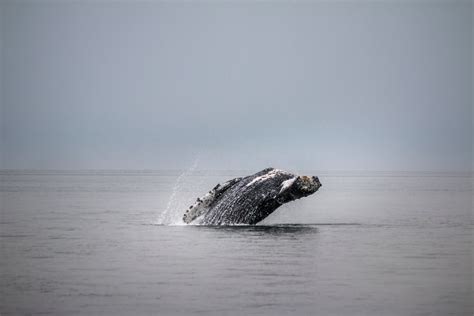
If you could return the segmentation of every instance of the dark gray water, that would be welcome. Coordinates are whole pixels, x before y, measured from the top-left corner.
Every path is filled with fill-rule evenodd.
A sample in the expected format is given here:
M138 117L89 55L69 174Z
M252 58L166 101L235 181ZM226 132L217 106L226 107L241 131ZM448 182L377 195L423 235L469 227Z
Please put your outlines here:
M197 172L186 174L176 183L179 172L14 172L2 171L1 176L1 210L0 233L1 242L0 311L1 315L20 314L87 314L128 315L132 314L255 315L473 315L472 231L472 177L463 174L401 173L396 174L318 173L323 186L315 195L284 206L257 227L211 227L158 225L158 223L177 223L186 205L218 182L237 176L240 172Z

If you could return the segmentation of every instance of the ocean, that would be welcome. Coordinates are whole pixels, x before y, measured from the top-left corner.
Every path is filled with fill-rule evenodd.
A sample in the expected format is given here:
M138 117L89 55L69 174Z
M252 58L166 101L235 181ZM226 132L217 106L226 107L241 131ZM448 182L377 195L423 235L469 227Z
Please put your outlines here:
M300 173L318 176L323 186L316 194L284 205L257 226L239 226L217 227L183 225L180 219L186 208L216 184L253 171L54 171L2 170L0 174L1 217L0 222L0 315L297 315L473 315L473 235L472 174L454 173L323 172L307 171Z

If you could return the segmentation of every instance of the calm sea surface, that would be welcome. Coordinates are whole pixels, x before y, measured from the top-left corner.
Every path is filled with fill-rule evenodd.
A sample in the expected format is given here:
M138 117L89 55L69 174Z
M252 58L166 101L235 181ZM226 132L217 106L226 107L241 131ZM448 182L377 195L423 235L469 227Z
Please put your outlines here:
M472 178L470 174L402 173L334 173L306 172L320 177L323 187L314 195L283 206L258 226L206 227L177 225L185 208L217 183L247 173L231 171L222 172L122 171L69 172L1 171L0 266L0 315L44 314L129 315L454 315L473 315L472 220Z

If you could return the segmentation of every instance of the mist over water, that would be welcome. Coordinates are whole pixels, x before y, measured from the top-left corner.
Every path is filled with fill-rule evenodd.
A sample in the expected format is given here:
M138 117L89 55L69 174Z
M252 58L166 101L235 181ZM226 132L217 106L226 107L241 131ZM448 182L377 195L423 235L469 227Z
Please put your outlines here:
M168 222L184 213L179 204L188 205L219 182L252 173L248 171L194 171L76 171L72 172L2 171L0 191L2 204L0 231L2 254L0 261L0 310L2 315L23 314L85 314L246 315L316 314L327 315L472 315L472 174L414 173L333 173L312 171L296 172L319 176L323 187L312 196L284 205L257 226L223 227L156 225L157 219L166 210L173 192L175 201L168 209Z
M272 165L285 169L294 168L333 170L428 170L462 171L472 170L472 1L243 1L80 1L61 1L5 0L0 2L1 37L2 129L3 168L70 169L188 169L196 152L202 151L201 169L257 169Z

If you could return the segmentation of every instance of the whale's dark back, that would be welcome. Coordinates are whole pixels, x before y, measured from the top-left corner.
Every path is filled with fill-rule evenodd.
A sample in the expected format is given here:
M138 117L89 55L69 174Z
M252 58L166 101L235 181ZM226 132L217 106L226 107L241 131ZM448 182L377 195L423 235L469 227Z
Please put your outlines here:
M193 221L198 217L199 224L212 225L255 224L261 221L269 215L280 206L285 203L308 195L314 193L320 186L319 180L315 177L299 177L291 173L272 168L267 168L253 175L242 178L237 178L229 181L222 185L218 185L205 196L197 200L197 203L190 208L186 213L183 218L185 222L189 223Z

